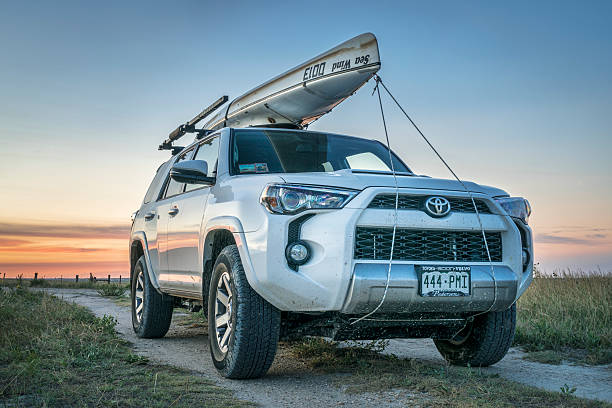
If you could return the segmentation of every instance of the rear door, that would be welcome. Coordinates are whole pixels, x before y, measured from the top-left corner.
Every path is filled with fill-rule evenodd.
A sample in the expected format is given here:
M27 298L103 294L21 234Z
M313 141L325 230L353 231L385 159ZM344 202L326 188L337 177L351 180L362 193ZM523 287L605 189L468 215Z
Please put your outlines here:
M187 294L191 294L199 298L202 292L203 255L202 250L203 241L200 239L203 217L206 208L211 186L196 184L187 184L184 193L177 196L172 202L171 208L175 213L168 218L168 271L174 278L174 286ZM219 147L219 139L216 135L200 143L192 159L207 161L210 176L215 178Z
M144 220L144 230L146 238L149 257L151 263L152 271L159 279L160 269L160 257L158 249L159 244L158 235L158 200L170 167L170 160L160 166L145 196L141 210Z

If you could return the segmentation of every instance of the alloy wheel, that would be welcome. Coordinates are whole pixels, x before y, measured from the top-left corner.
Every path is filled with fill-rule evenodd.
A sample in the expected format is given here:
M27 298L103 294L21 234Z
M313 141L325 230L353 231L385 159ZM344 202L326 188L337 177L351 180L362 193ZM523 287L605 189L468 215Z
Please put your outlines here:
M136 318L139 324L142 320L144 301L144 278L142 270L140 270L137 275L137 278L134 296L135 296L135 300L134 305Z
M233 295L230 283L230 276L227 270L222 273L217 285L215 307L215 333L218 346L222 353L227 353L229 343L233 328L232 314L233 300Z

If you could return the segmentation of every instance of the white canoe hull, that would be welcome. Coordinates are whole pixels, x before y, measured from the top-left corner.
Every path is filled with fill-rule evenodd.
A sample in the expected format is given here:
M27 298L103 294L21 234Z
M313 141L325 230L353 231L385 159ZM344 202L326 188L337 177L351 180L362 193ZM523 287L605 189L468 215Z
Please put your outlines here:
M377 41L373 34L367 33L353 38L326 52L288 71L233 100L227 107L223 107L216 115L205 124L202 128L215 130L224 127L241 127L273 125L279 123L291 123L298 126L304 126L330 111L364 84L380 69L380 60Z

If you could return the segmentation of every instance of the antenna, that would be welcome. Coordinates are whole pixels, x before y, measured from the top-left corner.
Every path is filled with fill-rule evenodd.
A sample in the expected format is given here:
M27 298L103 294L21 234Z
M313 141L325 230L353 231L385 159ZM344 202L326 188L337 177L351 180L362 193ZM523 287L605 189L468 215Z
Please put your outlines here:
M208 116L226 102L228 101L228 96L224 95L202 111L192 119L186 123L178 126L176 129L169 134L168 138L159 145L159 150L172 150L172 154L175 154L177 147L171 145L174 141L179 139L187 133L198 133L198 139L209 132L205 129L196 129L195 125L203 119Z

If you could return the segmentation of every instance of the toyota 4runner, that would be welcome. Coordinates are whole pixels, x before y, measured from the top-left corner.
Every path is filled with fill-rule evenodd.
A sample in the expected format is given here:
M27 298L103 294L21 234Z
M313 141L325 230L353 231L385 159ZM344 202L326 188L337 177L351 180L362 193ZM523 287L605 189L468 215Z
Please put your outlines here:
M402 160L377 141L320 132L256 127L239 129L225 128L196 140L159 167L139 210L134 214L130 242L132 321L137 336L148 338L164 337L169 327L174 305L185 302L206 308L211 357L220 374L230 378L251 378L265 375L274 358L279 339L321 335L335 340L395 338L432 338L441 354L452 364L486 366L501 360L511 345L515 330L516 302L532 281L533 255L531 231L527 224L531 209L526 199L510 197L502 190L473 183L415 175Z

